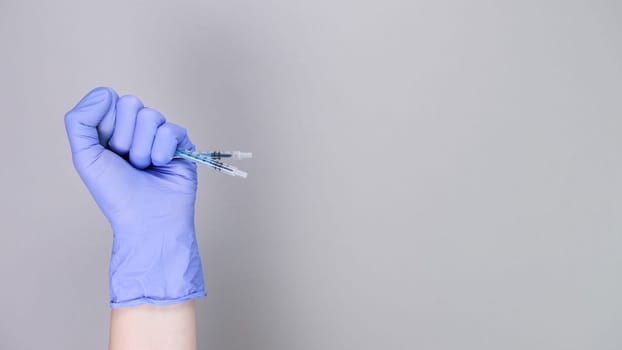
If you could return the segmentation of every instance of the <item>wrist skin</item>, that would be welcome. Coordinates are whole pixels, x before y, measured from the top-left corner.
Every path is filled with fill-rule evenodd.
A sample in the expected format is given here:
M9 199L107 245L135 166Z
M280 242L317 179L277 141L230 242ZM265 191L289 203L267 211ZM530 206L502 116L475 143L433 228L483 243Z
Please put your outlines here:
M194 300L166 306L142 305L131 307L113 309L111 313L109 350L163 350L167 349L188 350L196 350L196 310Z

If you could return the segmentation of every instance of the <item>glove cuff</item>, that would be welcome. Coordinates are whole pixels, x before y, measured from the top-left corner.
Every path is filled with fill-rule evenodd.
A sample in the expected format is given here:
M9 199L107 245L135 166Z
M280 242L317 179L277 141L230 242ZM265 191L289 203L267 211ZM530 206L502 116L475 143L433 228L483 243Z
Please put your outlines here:
M195 235L193 231L176 234L160 229L156 231L150 231L151 235L130 233L115 234L110 265L110 307L115 308L144 304L165 305L179 303L206 295L204 285L202 266Z

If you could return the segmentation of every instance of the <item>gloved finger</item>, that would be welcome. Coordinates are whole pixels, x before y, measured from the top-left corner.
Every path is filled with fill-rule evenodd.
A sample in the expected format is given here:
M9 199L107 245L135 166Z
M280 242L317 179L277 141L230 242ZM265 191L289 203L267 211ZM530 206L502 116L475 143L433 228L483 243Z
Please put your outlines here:
M112 150L118 154L123 155L128 153L132 144L137 115L139 111L143 108L143 103L136 97L131 95L127 95L119 98L116 103L115 124L113 133L109 141L109 145Z
M110 138L113 133L115 124L115 107L118 96L115 92L114 97L114 102L111 106L109 111L98 124L97 127L99 142L103 147L107 147Z
M65 115L65 125L73 155L83 154L90 155L101 153L103 147L100 143L99 133L97 127L101 124L104 119L114 119L114 107L117 99L117 95L111 88L103 87L99 87L94 89L84 96L76 106Z
M170 162L173 158L175 151L178 147L188 148L189 141L186 129L173 123L166 122L158 128L153 145L151 153L151 159L153 164L157 166L161 166Z
M147 167L151 164L151 151L154 139L158 128L165 123L165 118L157 111L150 108L144 108L138 111L132 144L129 154L130 163L139 169L143 169Z

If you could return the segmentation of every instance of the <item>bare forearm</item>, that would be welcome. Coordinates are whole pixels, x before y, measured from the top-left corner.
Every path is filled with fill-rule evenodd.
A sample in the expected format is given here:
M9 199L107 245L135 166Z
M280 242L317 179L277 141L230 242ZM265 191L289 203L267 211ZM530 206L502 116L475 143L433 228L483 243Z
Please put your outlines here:
M114 309L111 313L110 342L109 350L141 350L145 349L156 350L172 349L185 350L196 349L195 305L193 301L165 306L144 305Z

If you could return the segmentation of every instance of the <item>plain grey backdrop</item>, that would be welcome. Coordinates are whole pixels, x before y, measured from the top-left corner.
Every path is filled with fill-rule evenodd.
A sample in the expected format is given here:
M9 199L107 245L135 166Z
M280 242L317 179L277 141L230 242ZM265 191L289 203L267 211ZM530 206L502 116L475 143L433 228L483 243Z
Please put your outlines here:
M108 263L111 245L111 230L72 167L62 116L91 88L105 84L121 94L133 94L186 128L200 149L240 149L254 152L255 158L239 165L251 174L245 181L201 168L196 222L209 296L198 302L199 348L211 349L622 349L622 46L622 4L618 1L450 1L306 1L20 1L0 0L1 199L0 272L0 349L105 349L108 341Z

